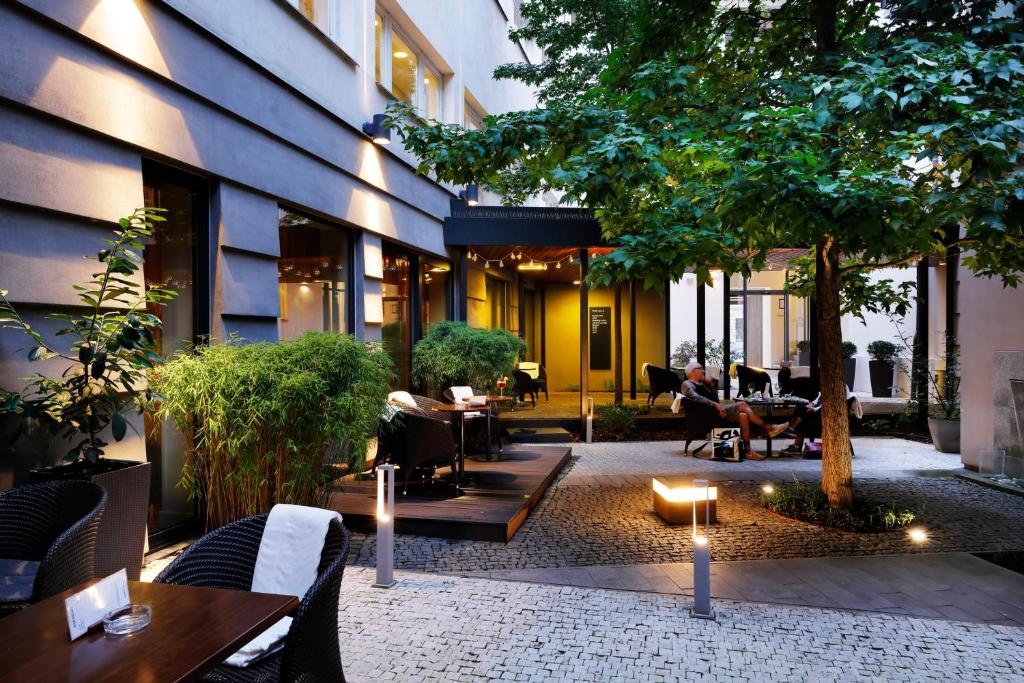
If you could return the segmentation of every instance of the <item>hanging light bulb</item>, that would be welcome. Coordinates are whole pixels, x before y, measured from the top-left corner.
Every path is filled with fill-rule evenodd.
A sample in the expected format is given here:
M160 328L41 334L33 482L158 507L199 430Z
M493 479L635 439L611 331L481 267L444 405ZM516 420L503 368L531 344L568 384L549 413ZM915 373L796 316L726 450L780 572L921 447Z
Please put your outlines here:
M499 267L504 267L504 265L503 260L499 260Z
M561 261L558 261L556 264L556 269L560 269L561 267Z
M488 260L489 261L485 261L485 269L489 269L490 267L490 261Z

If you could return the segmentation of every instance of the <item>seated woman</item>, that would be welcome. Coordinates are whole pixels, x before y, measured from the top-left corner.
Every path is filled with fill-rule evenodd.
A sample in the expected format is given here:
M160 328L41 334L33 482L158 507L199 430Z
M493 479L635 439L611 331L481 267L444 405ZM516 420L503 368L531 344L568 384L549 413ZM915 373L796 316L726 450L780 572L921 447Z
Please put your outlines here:
M738 401L723 405L719 403L717 393L710 381L706 378L703 366L694 359L688 363L685 369L687 379L681 383L680 392L686 397L698 402L715 406L720 419L731 424L736 424L740 427L742 439L748 458L752 460L763 460L765 456L757 453L750 448L750 424L761 427L773 438L783 432L789 427L789 423L785 423L769 425L760 418L746 402Z

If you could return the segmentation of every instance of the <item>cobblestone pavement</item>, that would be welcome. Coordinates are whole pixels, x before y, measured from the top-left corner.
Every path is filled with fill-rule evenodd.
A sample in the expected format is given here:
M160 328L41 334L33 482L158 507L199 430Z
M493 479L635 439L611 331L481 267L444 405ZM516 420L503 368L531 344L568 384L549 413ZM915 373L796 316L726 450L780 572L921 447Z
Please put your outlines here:
M724 601L715 601L717 622L689 618L689 598L398 572L399 583L390 590L373 589L373 570L351 566L343 580L339 623L346 678L355 681L546 681L550 680L601 681L653 680L752 681L783 680L830 681L926 680L1009 681L1024 678L1024 629L842 611Z
M619 565L684 562L690 559L691 543L687 527L669 527L653 515L650 486L645 478L616 472L615 449L599 449L575 458L510 543L460 541L414 536L396 536L396 567L425 571L460 572L612 564ZM715 561L928 552L1024 549L1024 498L988 489L948 476L904 476L881 479L857 478L857 492L880 502L898 502L917 508L930 535L927 545L914 545L904 532L860 534L832 530L779 517L758 506L761 481L786 481L793 473L750 467L765 464L757 463L730 464L744 481L719 481L718 524L712 528L711 541ZM916 444L900 441L897 452L891 456L890 465L928 469L935 459L913 451ZM374 537L353 534L351 563L368 564L374 563ZM665 451L652 450L643 459L624 451L620 460L632 459L640 472L659 467ZM817 468L800 475L807 480L820 475L820 463L810 463ZM687 467L703 461L675 456L675 461ZM869 451L858 442L858 451Z

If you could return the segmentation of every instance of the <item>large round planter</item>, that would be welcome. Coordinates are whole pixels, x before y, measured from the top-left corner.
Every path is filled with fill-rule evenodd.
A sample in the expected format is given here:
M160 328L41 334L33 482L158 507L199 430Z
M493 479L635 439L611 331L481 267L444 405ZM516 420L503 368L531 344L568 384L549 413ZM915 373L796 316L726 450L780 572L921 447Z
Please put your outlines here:
M798 364L802 366L806 366L810 364L810 351L798 351Z
M960 419L951 420L929 417L927 421L930 434L934 445L937 450L944 453L960 453Z
M869 373L871 384L873 397L892 397L893 391L894 363L888 361L872 360L869 361Z
M125 567L129 580L139 580L144 551L151 466L149 462L124 461L101 458L95 467L81 461L31 471L30 478L32 482L68 479L82 479L94 482L107 492L108 499L107 506L101 517L96 546L96 575L103 578Z
M856 358L851 357L849 358L844 358L844 373L845 381L849 391L853 390L856 374L857 365Z

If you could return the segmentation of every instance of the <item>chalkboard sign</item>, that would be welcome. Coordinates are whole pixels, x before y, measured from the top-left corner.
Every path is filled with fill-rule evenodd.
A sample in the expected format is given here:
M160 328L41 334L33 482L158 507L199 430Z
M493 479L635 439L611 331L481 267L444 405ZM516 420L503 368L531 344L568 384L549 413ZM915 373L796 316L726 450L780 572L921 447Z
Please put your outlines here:
M589 367L593 370L611 370L611 307L590 307L589 312L590 333L589 342Z

